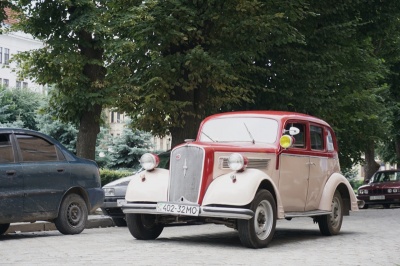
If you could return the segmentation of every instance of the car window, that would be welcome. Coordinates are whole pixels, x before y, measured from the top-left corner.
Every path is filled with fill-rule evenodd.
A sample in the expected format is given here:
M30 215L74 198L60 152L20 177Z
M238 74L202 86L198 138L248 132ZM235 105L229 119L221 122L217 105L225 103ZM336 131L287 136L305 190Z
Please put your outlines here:
M330 151L334 151L334 146L331 132L328 129L327 134L327 138L326 136L327 144L327 150Z
M22 159L25 162L40 161L57 161L58 159L56 147L51 143L50 143L45 140L35 136L27 135L16 135L17 140L19 147L21 151Z
M0 134L0 163L10 163L14 162L14 155L11 142L10 139L10 135L8 134Z
M293 147L296 148L306 148L306 144L305 137L306 136L305 131L305 124L299 123L290 123L286 125L285 130L288 131L291 127L295 127L299 129L299 133L293 136L295 140Z
M399 180L400 176L400 172L392 171L394 172L387 171L389 172L377 172L374 177L372 182L375 183L382 182L395 181Z
M311 145L311 149L316 150L324 150L324 147L323 128L318 126L311 125L310 128L310 135L311 141L310 139Z

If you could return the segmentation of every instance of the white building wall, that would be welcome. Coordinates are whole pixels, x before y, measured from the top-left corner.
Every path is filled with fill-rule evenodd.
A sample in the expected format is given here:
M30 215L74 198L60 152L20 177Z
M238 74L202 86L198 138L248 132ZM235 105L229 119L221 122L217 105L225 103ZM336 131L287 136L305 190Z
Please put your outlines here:
M12 69L17 67L15 63L7 65L5 61L6 57L5 51L9 48L9 58L11 59L13 55L17 54L19 52L32 50L41 48L44 46L42 42L33 39L30 35L20 32L11 32L11 33L0 34L1 61L0 66L0 73L1 85L7 85L12 88L18 87L17 81L21 87L27 87L34 91L45 93L44 86L38 85L34 81L26 79L24 80L19 80L16 72L12 72Z

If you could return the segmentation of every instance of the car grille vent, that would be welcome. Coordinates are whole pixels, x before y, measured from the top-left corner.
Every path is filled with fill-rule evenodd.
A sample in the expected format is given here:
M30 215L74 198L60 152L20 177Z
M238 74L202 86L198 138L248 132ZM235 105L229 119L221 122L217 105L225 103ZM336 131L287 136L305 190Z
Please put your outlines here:
M270 162L270 159L251 158L248 158L249 160L247 168L252 168L265 170L266 168L267 170ZM220 157L220 168L223 169L228 169L229 167L228 162L228 158L226 157Z
M202 179L204 159L204 150L195 146L182 146L172 151L171 156L170 173L169 196L168 194L169 201L178 202L185 201L195 203L197 203Z

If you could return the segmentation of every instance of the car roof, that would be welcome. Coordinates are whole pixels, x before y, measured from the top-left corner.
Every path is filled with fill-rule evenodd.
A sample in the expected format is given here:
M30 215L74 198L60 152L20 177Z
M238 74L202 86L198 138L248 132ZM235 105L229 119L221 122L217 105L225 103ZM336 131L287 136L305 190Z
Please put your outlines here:
M284 122L288 120L294 119L305 120L325 125L330 127L328 123L321 119L310 115L301 113L285 111L273 111L275 110L267 111L258 110L254 111L238 111L222 113L212 115L206 118L204 122L211 119L230 117L266 117L275 119Z

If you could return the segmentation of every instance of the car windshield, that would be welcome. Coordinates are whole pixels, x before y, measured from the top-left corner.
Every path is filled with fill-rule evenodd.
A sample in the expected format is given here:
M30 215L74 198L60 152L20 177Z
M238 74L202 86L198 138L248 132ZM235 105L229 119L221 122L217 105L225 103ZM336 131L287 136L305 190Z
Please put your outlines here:
M272 119L256 117L230 117L228 118L219 118L207 121L203 126L200 137L200 141L207 142L237 142L268 143L272 144L276 141L278 132L278 122Z
M399 181L400 179L400 171L387 171L383 172L377 172L374 176L372 180L372 183L386 182L391 181Z

